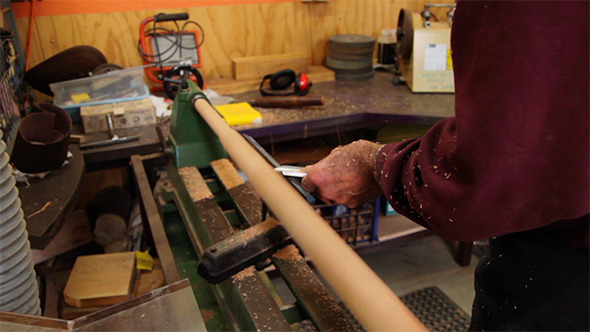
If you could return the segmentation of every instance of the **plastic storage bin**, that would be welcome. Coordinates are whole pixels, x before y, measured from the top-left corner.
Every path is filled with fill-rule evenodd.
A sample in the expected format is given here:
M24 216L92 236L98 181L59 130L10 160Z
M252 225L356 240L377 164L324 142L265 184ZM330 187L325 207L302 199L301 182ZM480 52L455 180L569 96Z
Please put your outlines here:
M370 243L378 240L378 225L379 217L380 197L372 201L367 203L357 208L351 209L343 205L314 205L314 208L332 227L348 244L354 246L360 243L366 242Z
M50 88L54 94L54 98L53 103L66 111L75 123L81 122L80 113L80 107L137 100L149 97L150 92L144 81L144 74L143 67L135 67L133 68L109 72L100 75L50 84Z

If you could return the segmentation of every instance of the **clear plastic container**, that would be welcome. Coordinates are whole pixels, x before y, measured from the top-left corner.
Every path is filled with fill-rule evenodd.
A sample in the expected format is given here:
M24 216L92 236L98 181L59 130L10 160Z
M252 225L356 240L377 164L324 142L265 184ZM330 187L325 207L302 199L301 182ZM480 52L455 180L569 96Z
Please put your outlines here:
M149 97L149 90L144 81L144 72L143 67L135 67L127 69L112 71L100 75L50 84L50 88L54 94L53 103L58 106L67 111L73 122L80 122L80 107L142 99Z

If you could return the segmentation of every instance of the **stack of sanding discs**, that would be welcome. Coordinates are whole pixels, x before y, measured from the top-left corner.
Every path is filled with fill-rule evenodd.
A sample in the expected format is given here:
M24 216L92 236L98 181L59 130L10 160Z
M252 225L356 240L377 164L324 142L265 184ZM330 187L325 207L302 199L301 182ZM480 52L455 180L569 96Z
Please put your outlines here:
M373 60L374 50L376 39L370 36L351 34L334 35L329 38L329 42L328 53L326 59L326 66L334 71L337 80L362 80L374 77Z

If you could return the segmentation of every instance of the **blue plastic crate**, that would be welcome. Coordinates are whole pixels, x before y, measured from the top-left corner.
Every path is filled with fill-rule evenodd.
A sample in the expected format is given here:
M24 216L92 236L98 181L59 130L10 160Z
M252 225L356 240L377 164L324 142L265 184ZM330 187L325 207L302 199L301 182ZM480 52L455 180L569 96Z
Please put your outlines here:
M378 229L379 217L380 197L372 201L367 203L359 207L352 209L344 205L334 204L336 205L318 204L314 205L314 208L349 245L356 245L362 243L370 243L378 240Z

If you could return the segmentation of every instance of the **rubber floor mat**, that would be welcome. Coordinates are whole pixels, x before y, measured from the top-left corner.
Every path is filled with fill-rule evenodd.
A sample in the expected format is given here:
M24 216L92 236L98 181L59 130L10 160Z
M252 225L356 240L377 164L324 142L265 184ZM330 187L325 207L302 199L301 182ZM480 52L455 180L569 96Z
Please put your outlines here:
M416 314L416 315L426 326L430 331L435 332L467 331L470 323L470 316L464 311L436 286L430 287L410 293L399 298Z

